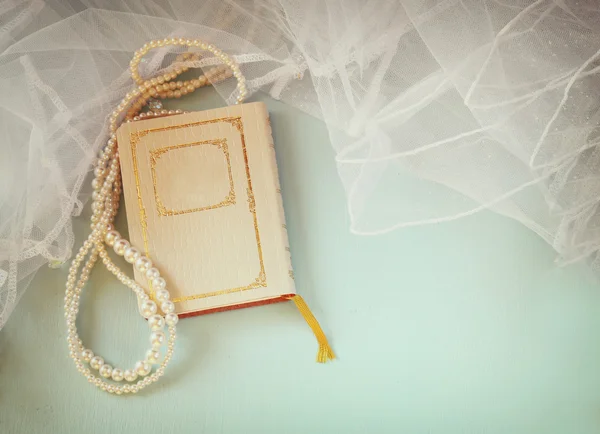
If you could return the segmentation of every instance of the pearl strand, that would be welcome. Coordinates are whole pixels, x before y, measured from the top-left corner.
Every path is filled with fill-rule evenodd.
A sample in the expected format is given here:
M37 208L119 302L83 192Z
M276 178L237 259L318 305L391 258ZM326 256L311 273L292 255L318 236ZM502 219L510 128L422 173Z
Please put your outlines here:
M136 52L130 64L132 77L138 86L126 95L109 117L109 139L105 148L100 152L94 168L91 232L73 260L68 274L64 304L69 353L80 373L92 384L104 391L119 395L137 392L160 379L173 355L178 318L164 280L150 259L143 255L114 229L112 223L118 211L121 188L119 157L116 147L116 135L119 117L128 122L151 116L163 116L179 114L180 110L137 115L143 106L153 97L166 98L182 96L204 85L234 76L238 79L236 103L242 103L247 93L245 82L237 64L224 53L213 46L199 40L166 39L150 42ZM90 349L85 348L77 332L76 321L82 291L98 258L117 279L132 290L137 297L140 315L147 320L150 331L150 347L144 360L138 361L133 369L122 369L112 366ZM175 67L172 71L146 81L141 78L138 69L141 59L150 49L168 45L184 45L210 51L223 61L226 71L219 67L209 70L206 75L193 80L173 82L176 77L186 71L187 67ZM155 298L160 304L160 311L155 301L150 299L144 288L128 277L112 262L106 250L106 244L144 275L155 291ZM194 53L185 53L178 56L177 60L197 59L198 55ZM163 360L159 349L166 343L167 348ZM168 340L163 330L167 326ZM133 384L118 384L124 380ZM152 372L152 365L159 366ZM99 377L91 371L98 371Z
M143 82L145 89L142 94L131 106L125 118L126 121L134 120L135 114L140 111L142 107L146 105L151 98L158 98L162 99L171 98L178 98L192 92L201 87L219 82L231 77L233 74L227 65L220 65L207 71L206 75L201 75L196 79L181 81L172 81L179 75L190 69L186 66L172 68L173 70L162 75ZM183 53L177 56L176 61L188 60L198 60L199 56L195 53ZM245 89L245 83L242 88Z
M247 91L245 79L240 70L238 64L225 53L216 47L212 45L196 39L172 38L164 38L166 39L152 41L146 44L140 49L136 51L130 64L131 75L134 80L143 91L153 88L158 84L162 84L161 81L171 81L172 73L168 73L162 76L157 77L154 84L152 80L144 81L139 72L138 68L142 58L149 51L154 48L169 46L181 46L196 47L208 51L212 53L223 62L224 66L228 67L232 71L232 75L237 79L237 86L238 94L236 98L236 103L241 103L247 95Z

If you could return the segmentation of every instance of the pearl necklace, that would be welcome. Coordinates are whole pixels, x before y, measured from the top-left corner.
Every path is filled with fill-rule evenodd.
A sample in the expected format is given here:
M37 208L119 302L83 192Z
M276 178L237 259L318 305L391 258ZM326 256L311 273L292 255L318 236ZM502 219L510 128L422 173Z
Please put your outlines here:
M237 92L236 103L242 103L247 93L245 82L238 65L228 56L216 47L198 40L169 38L149 42L136 52L130 64L131 75L138 86L127 94L109 117L109 137L106 147L100 152L94 171L92 203L91 232L73 260L68 275L64 302L69 353L77 369L92 384L104 391L119 395L137 392L160 379L173 355L178 318L165 281L150 259L143 255L117 232L112 225L118 210L121 191L121 178L118 152L116 146L116 131L121 122L129 122L152 116L166 116L181 113L181 111L158 111L138 114L145 105L154 98L177 98L205 85L226 79L233 75L237 80ZM121 369L110 365L83 345L77 331L76 322L82 289L89 278L90 272L99 258L118 280L131 289L137 297L140 315L147 320L150 331L150 347L144 359L136 363L133 369ZM143 56L152 49L167 46L179 46L196 47L213 53L223 64L192 80L174 82L175 78L187 70L185 66L177 66L160 76L145 81L139 74L138 67ZM112 247L116 254L122 256L145 276L155 292L155 301L151 300L145 289L132 279L128 278L112 261L107 252L105 245ZM185 53L177 56L175 66L180 61L200 59L198 53ZM160 350L166 343L167 349L163 358ZM168 339L164 329L166 325L168 332ZM132 384L122 384L123 379ZM154 364L158 367L152 373Z

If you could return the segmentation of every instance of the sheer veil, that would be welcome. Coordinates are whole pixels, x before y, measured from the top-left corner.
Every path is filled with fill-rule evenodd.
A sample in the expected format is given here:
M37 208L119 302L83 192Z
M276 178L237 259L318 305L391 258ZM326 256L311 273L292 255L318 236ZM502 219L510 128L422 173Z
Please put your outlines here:
M126 71L132 52L151 39L169 37L202 38L234 55L246 76L249 93L261 91L325 121L330 133L330 144L335 150L339 174L346 191L352 231L358 234L380 234L405 226L450 220L489 208L522 222L552 245L563 262L586 260L594 267L599 267L600 221L598 206L600 199L600 98L600 6L596 1L454 0L293 0L119 1L3 0L0 9L0 328L37 270L44 264L58 265L69 259L73 248L72 217L80 213L90 192L84 181L106 132L106 116L132 84ZM157 73L175 53L162 50L146 60L141 70L148 76ZM230 102L234 85L222 82L217 89ZM205 57L190 66L202 67L218 63ZM433 189L443 191L444 201L431 200Z

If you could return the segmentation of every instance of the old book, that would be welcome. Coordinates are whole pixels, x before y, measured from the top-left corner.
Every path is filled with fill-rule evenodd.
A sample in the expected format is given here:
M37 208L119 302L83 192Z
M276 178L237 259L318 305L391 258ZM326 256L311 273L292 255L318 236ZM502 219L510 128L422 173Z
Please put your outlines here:
M118 131L118 144L130 241L150 257L167 281L178 315L185 316L290 300L294 300L324 346L326 340L315 319L296 292L268 112L264 103L250 103L211 110L163 117L150 118L124 124ZM147 288L146 277L136 270L135 279ZM321 358L334 358L327 345Z

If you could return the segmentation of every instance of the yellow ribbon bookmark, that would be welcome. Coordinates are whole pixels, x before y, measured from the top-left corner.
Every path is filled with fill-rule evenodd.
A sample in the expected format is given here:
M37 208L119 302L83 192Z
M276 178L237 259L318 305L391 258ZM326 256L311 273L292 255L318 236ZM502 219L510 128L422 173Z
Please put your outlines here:
M314 333L319 345L319 349L316 360L319 363L325 363L336 358L336 357L328 342L327 338L322 330L320 325L301 296L296 294L290 297L290 298L295 304L301 314Z

